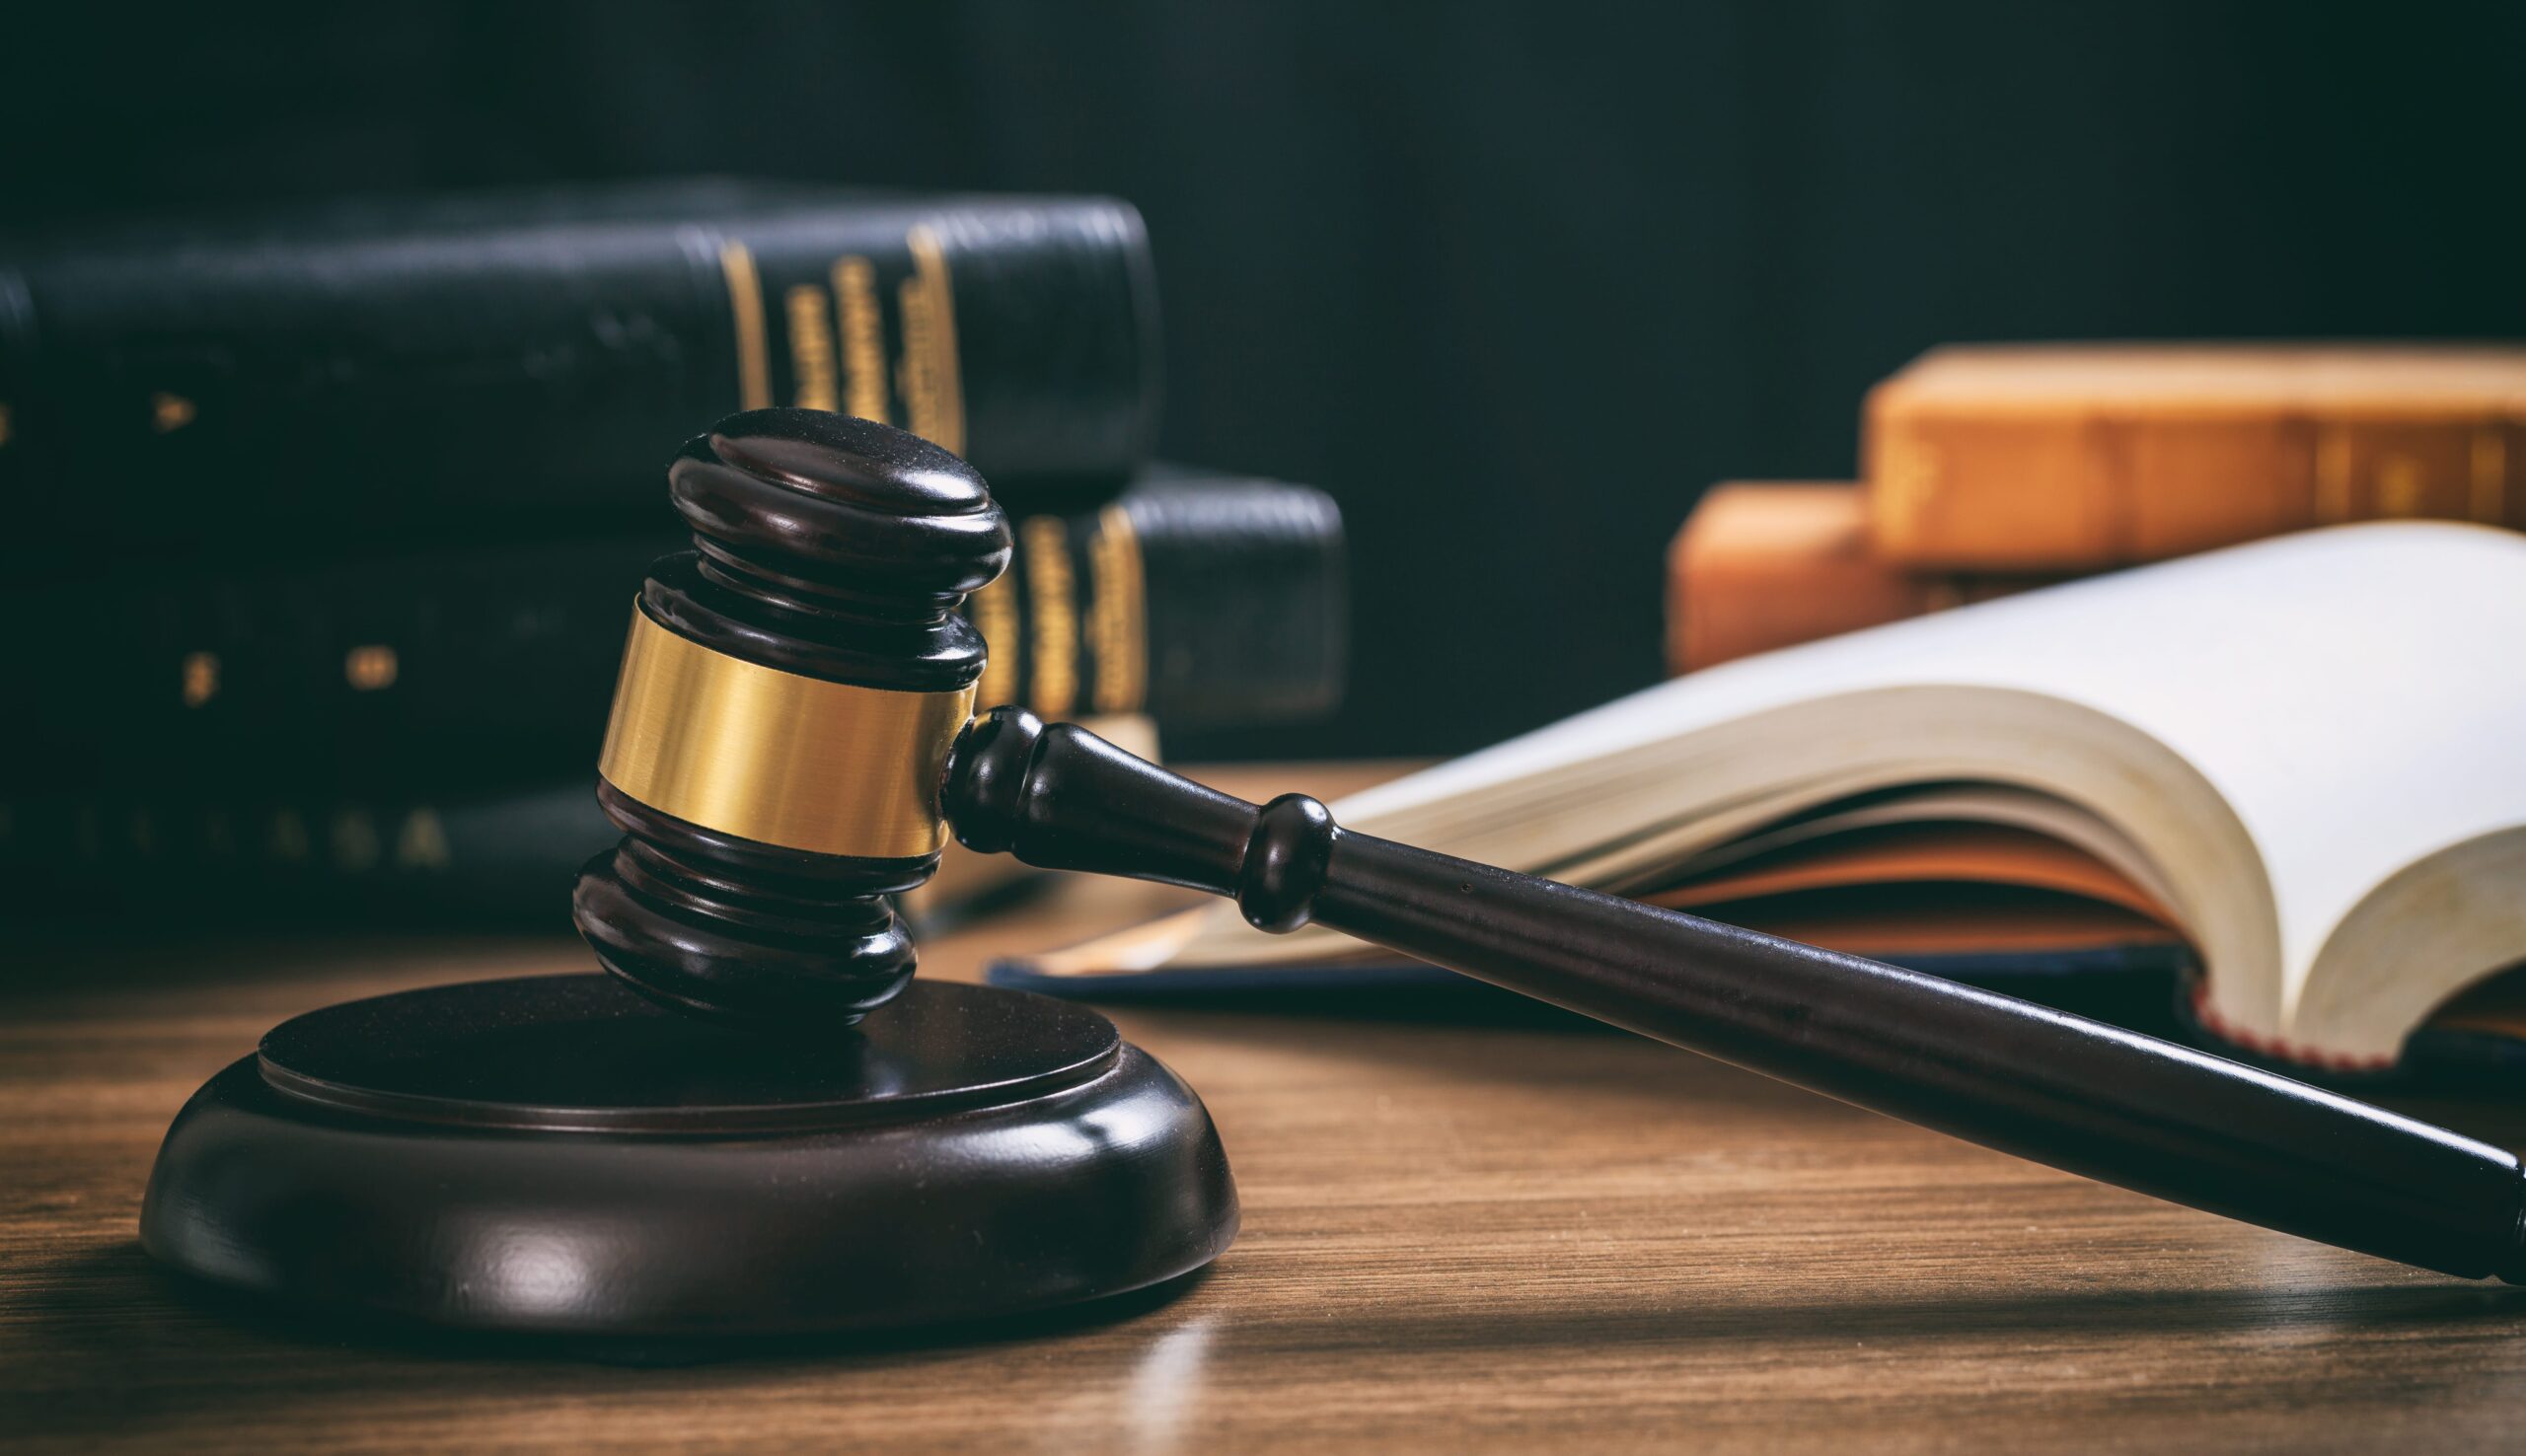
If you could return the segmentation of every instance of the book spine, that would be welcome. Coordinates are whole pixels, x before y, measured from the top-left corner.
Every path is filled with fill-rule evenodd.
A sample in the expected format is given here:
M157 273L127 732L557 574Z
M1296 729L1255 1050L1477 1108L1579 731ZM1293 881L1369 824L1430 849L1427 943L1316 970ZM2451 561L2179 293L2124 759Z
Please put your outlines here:
M2045 583L2046 578L1917 570L1885 560L1870 551L1857 485L1807 482L1736 482L1708 491L1672 542L1667 557L1667 650L1670 675L2009 594Z
M582 769L595 762L632 602L648 562L690 542L665 533L597 541L442 549L339 560L310 570L104 582L77 630L20 636L0 646L0 670L29 691L20 724L54 783L182 787L211 783L350 795L382 790L432 794Z
M58 913L165 916L178 925L277 914L403 912L452 920L567 923L570 885L581 864L616 844L621 833L597 807L592 768L549 783L494 793L409 794L129 792L91 794L40 788L0 798L0 903ZM1041 874L1005 855L979 855L952 845L936 876L902 899L904 910L934 928ZM1158 740L1147 718L1088 718L1089 729L1154 762Z
M513 533L520 523L663 520L659 475L678 441L736 409L794 403L888 420L964 454L994 480L1122 474L1147 455L1155 418L1155 305L1144 230L1128 205L1097 199L795 199L677 210L668 200L631 215L380 222L48 247L0 264L0 479L26 527L139 546L279 535L328 542L419 529L441 537Z
M245 919L270 912L297 916L329 908L346 916L402 909L469 918L541 920L557 927L567 925L569 890L576 867L620 837L597 806L590 781L581 781L503 794L442 798L310 794L286 796L87 795L44 792L0 796L0 862L8 900L24 910L191 923L204 912Z
M1670 552L1667 603L1668 672L1673 677L1743 658L2012 594L2038 583L2021 578L1935 572L1909 572L1887 565L1775 557L1686 564L1681 548Z
M1297 723L1327 716L1340 702L1348 638L1341 513L1327 495L1305 487L1159 469L1093 513L1019 515L1011 521L1017 546L1010 570L965 608L991 649L979 695L981 703L1022 702L1046 717L1146 712L1163 728Z
M1870 527L1876 550L1888 560L1917 567L2052 572L2094 570L2166 558L2317 526L2375 519L2433 518L2526 528L2526 425L2498 414L2328 416L2281 412L2180 416L1910 409L1889 400L1883 386L1870 400L1865 450Z
M690 543L667 535L445 550L336 563L307 572L134 584L86 594L101 606L76 631L23 634L0 646L0 669L24 693L16 726L37 745L47 775L66 782L119 783L145 768L158 782L242 781L347 792L463 790L491 777L571 773L595 763L634 596L647 563ZM1048 717L1147 713L1163 723L1289 722L1326 713L1339 698L1344 639L1340 514L1320 492L1279 483L1170 477L1135 486L1097 510L1016 517L1017 559L1007 576L965 606L992 651L984 699L1021 703Z

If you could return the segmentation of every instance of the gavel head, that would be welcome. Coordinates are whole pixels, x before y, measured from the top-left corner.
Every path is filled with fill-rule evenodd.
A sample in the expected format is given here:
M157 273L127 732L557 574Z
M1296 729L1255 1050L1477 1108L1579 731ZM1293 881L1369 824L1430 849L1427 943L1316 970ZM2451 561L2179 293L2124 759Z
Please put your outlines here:
M697 1014L804 1027L848 1025L899 992L914 973L915 949L885 897L929 878L946 838L937 790L950 745L970 715L985 645L956 608L1007 566L1011 537L982 478L955 455L882 423L785 407L737 413L686 444L669 467L669 491L698 547L655 563L638 595L600 767L599 802L626 837L582 869L572 902L576 923L606 969L656 1000Z

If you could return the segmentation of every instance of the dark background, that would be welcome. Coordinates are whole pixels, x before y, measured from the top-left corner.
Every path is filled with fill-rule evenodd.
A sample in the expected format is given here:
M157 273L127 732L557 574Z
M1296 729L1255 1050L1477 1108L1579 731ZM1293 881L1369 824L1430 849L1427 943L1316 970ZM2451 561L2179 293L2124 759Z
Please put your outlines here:
M1274 755L1461 750L1650 682L1659 670L1661 551L1698 491L1719 477L1849 475L1863 389L1938 340L2116 336L2512 336L2526 333L2515 217L2526 139L2526 6L1906 4L1505 5L904 3L889 6L596 4L344 7L296 13L61 7L13 21L0 97L0 225L338 192L721 172L877 184L1116 192L1144 209L1157 250L1169 352L1168 455L1324 485L1345 505L1354 541L1357 614L1351 707L1336 724L1240 746Z

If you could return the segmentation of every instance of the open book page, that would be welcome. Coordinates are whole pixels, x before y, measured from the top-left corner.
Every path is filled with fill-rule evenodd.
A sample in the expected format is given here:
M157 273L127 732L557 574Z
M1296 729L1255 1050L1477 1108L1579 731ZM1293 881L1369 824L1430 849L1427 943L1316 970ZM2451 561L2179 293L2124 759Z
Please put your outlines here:
M1732 840L1670 867L1655 879L1660 883L1709 876L1746 859L1803 844L1812 844L1878 828L1897 826L1934 827L1983 826L2017 830L2091 859L2147 902L2151 912L2167 919L2164 908L2177 899L2156 865L2119 829L2087 810L2046 794L1995 784L1944 784L1873 795L1854 804L1833 806Z
M1662 840L1662 851L1690 850L1699 828L1728 825L1713 843L1845 795L1910 782L1984 779L2055 794L2117 827L2148 856L2204 956L2215 1014L2285 1041L2309 972L2335 925L2374 888L2432 853L2526 823L2526 537L2452 523L2380 523L2308 533L1948 612L1714 668L1344 800L1335 811L1349 828L1481 860L1588 882L1574 867L1607 867L1606 845ZM1226 909L1210 912L1194 940L1204 961L1282 960L1305 948L1245 931ZM2400 968L2450 992L2497 964ZM2352 1055L2391 1055L2406 1026L2375 1030Z

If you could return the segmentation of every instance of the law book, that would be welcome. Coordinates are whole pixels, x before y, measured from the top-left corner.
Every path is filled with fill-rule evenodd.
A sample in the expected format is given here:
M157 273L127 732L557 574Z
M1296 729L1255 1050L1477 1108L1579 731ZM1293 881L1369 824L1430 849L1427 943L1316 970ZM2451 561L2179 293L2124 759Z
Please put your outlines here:
M690 546L689 536L664 531L593 540L431 548L259 570L239 561L186 580L150 569L81 582L77 630L19 633L0 646L0 669L19 690L16 727L50 778L111 784L143 774L165 783L214 778L287 786L435 792L585 766L600 744L635 592L650 561ZM1146 714L1169 727L1305 722L1328 713L1341 696L1347 630L1341 513L1320 490L1158 466L1100 507L1014 515L1012 570L964 607L990 647L982 700L1020 703L1048 716Z
M2392 1067L2421 1027L2462 1010L2526 949L2526 777L2516 748L2526 716L2526 536L2457 523L2372 523L2312 532L1955 609L1698 671L1485 751L1342 799L1333 811L1351 830L1873 953L1971 952L2109 955L2182 944L2198 969L2188 995L2200 1025L2253 1054L2348 1074ZM1077 947L1007 963L1003 980L1049 988L1145 982L1247 983L1277 974L1334 978L1393 959L1318 927L1276 938L1246 928L1231 906L1207 905Z
M518 536L646 520L675 440L736 409L793 403L897 423L968 457L993 482L1048 494L1062 481L1126 474L1149 455L1157 411L1156 304L1145 230L1132 207L1104 198L888 194L735 181L333 204L227 218L164 221L0 241L0 485L22 530L169 547L232 541Z
M568 927L570 889L579 867L622 837L596 804L592 757L574 770L520 782L433 791L284 789L223 781L92 787L45 781L0 790L0 905L26 915L111 921L124 926L372 922ZM951 844L931 880L899 899L906 913L936 929L1037 888L1046 877L1006 856L979 855ZM1144 714L1083 718L1092 729L1146 758L1158 758L1157 730Z
M1874 548L1888 560L1921 568L2068 573L2152 561L2312 527L2370 519L2427 517L2526 528L2526 349L2467 346L2138 344L1951 346L1933 350L1874 388L1864 409L1864 469Z
M1672 675L2017 591L2043 583L2044 578L1911 569L1887 561L1870 549L1865 501L1855 482L1723 482L1702 495L1670 546L1667 562L1667 648Z

